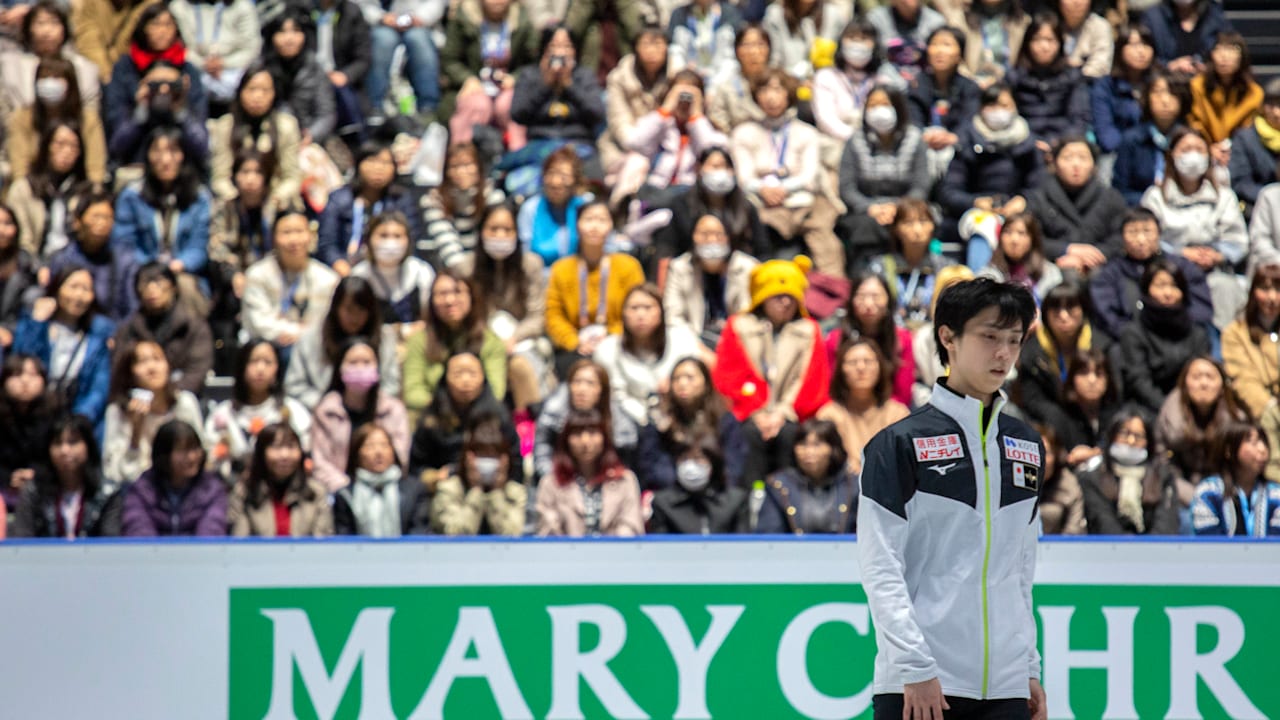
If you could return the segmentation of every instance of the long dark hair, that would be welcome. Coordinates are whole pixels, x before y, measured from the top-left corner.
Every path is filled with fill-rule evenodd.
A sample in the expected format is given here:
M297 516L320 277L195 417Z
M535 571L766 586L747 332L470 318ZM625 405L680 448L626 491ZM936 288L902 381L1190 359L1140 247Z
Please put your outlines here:
M891 399L893 388L894 368L876 341L871 337L864 335L856 337L845 337L836 353L831 376L829 391L831 399L842 406L847 407L852 397L852 389L849 385L842 369L845 356L854 349L861 346L867 346L875 355L879 368L877 383L873 394L878 406L882 406Z
M529 311L526 299L530 282L523 269L524 250L517 234L515 251L505 259L496 260L485 251L482 239L478 241L474 254L474 266L471 280L479 287L486 288L492 297L491 308L505 310L518 320L523 320ZM514 226L518 212L506 203L491 205L485 208L477 226L477 232L481 235L491 216L500 212L510 213Z
M851 292L846 307L846 316L843 323L843 338L848 339L865 335L875 341L887 360L891 374L896 374L899 363L899 347L895 319L896 313L894 293L888 281L878 273L870 270L863 270L855 274L851 281ZM861 328L858 324L854 306L856 293L861 285L871 280L880 284L887 296L887 305L884 316L874 328Z
M140 193L141 198L152 208L160 209L168 203L167 198L172 197L177 209L181 211L191 206L198 200L201 184L199 158L187 157L187 150L183 144L183 131L177 126L159 125L149 134L144 145L148 152L157 142L164 141L172 143L183 155L183 161L176 177L171 186L166 188L159 179L155 177L154 170L150 162L145 163L145 172Z
M656 328L647 348L641 348L639 339L624 325L622 337L622 347L625 352L635 355L642 350L647 350L656 354L659 359L665 356L667 347L667 327L661 290L655 284L646 282L631 288L623 298L623 308L634 294L646 295L657 304L661 320Z
M82 471L82 496L87 499L96 495L103 483L102 458L92 421L80 414L64 413L54 417L44 441L38 450L38 469L35 480L39 495L47 500L56 499L61 491L53 465L49 449L54 443L65 436L70 435L84 442L86 446L86 461Z
M175 419L164 423L157 431L152 443L151 462L152 472L161 487L169 487L173 481L171 457L173 450L181 448L199 448L202 456L197 476L202 473L207 460L207 453L204 448L200 435L191 425L184 421Z
M443 178L436 192L445 215L450 218L461 216L473 218L480 216L485 209L484 191L486 182L486 173L478 147L472 142L457 142L449 145L446 151ZM448 170L459 156L468 154L477 166L478 187L470 208L463 208L456 205L455 191L458 190L450 178Z
M35 78L59 78L66 82L66 94L61 102L51 107L38 99L34 103L32 109L32 126L41 131L50 123L57 119L74 125L78 135L82 118L83 103L77 75L73 64L64 58L55 56L41 59L36 70Z
M85 151L83 138L80 133L77 124L58 119L45 124L40 138L40 142L34 162L28 175L28 182L34 195L47 201L62 194L62 183L57 182L51 167L51 144L58 131L64 129L72 132L80 146L75 163L63 182L70 179L71 183L64 196L74 195L77 188L87 180L85 165Z
M230 141L232 150L239 157L240 151L247 146L253 148L258 154L258 159L266 184L269 185L277 164L276 152L279 148L278 127L273 117L281 101L274 77L264 62L258 61L245 70L231 103L232 131ZM240 96L250 81L258 75L264 73L271 79L274 97L272 106L262 118L251 118L241 106ZM270 144L270 150L266 152L261 151L254 140L261 131L266 131Z
M848 455L838 429L833 422L813 417L802 423L796 436L795 445L799 444L812 435L831 448L831 455L827 472L828 476L840 474L847 467Z
M1256 345L1260 345L1264 337L1271 332L1271 328L1263 328L1259 322L1259 309L1255 294L1261 288L1271 288L1280 290L1280 262L1272 261L1259 264L1254 271L1243 316L1247 325L1251 342Z
M1064 29L1060 20L1056 14L1049 12L1042 12L1035 15L1026 30L1017 56L1016 65L1021 69L1034 72L1045 71L1055 74L1063 72L1067 68L1068 60L1066 52ZM1037 67L1031 56L1030 48L1036 34L1043 28L1048 28L1054 33L1059 45L1057 55L1049 65L1044 67Z
M364 445L374 433L383 433L391 447L393 459L392 467L403 467L402 459L395 447L394 439L390 431L375 421L371 421L364 424L352 432L346 470L347 477L354 483L356 473L359 468L359 457Z
M379 344L382 328L381 305L371 284L364 277L348 276L339 281L335 289L325 318L321 328L321 337L323 351L330 364L336 366L343 351L343 345L348 336L342 329L338 315L338 307L347 300L351 300L363 308L367 314L366 322L356 335L363 336L381 358Z
M1003 225L1001 233L1008 231L1009 226L1016 222L1022 224L1030 239L1030 247L1022 262L1031 277L1037 281L1042 277L1045 263L1042 226L1034 214L1030 212L1023 212L1011 216ZM998 242L990 262L992 266L998 270L1007 278L1010 272L1008 259Z
M1013 24L1020 23L1027 15L1021 2L1011 0L1005 7L1006 22ZM980 0L974 0L964 11L965 21L969 28L975 30L979 29L983 18L977 9L981 4ZM962 47L962 65L963 63L963 45Z
M1154 36L1150 28L1144 23L1137 22L1132 24L1122 25L1118 30L1114 48L1112 71L1112 77L1123 79L1128 79L1128 68L1124 60L1123 54L1125 46L1129 44L1130 35L1137 34L1141 42L1151 48L1153 53L1152 63L1143 74L1142 84L1134 89L1139 92L1144 92L1147 85L1157 64L1154 56L1155 44Z
M557 439L553 458L555 476L560 484L572 483L578 474L577 460L573 457L569 447L569 441L572 436L585 432L594 431L601 432L603 439L602 453L598 461L597 473L594 477L585 479L590 483L597 485L612 479L616 479L624 468L618 456L612 437L612 430L604 415L595 410L571 410Z
M807 15L801 15L798 6L798 0L782 0L782 5L785 21L788 31L794 34L799 31L802 20L806 17L812 18L817 34L822 32L824 8L824 0L815 0Z
M453 269L444 267L438 271L432 285L426 320L427 326L427 359L438 362L445 360L455 347L452 341L458 339L459 334L449 329L437 315L434 302L434 287L444 279L450 279L465 288L470 298L471 307L460 331L461 337L465 342L464 347L478 354L482 348L487 327L487 314L483 300L472 281Z
M72 36L68 14L55 0L36 0L30 7L23 19L19 37L23 48L28 52L34 54L31 35L34 22L41 13L52 15L61 24L63 31L63 46L72 41Z
M1189 282L1182 268L1170 258L1161 256L1150 261L1139 280L1139 287L1143 296L1148 296L1150 287L1157 275L1161 273L1168 273L1182 293L1180 303L1181 307L1190 307L1190 297ZM1088 313L1088 307L1086 307L1086 316ZM1086 297L1088 293L1083 293Z
M0 428L9 428L28 423L30 418L46 418L54 415L58 408L56 395L52 393L45 364L37 357L26 353L10 353L5 357L0 369L0 390L9 378L22 374L29 362L34 364L37 371L45 381L45 390L33 400L25 411L20 413L15 403L6 392L0 391Z
M234 370L233 406L238 408L249 404L248 388L244 377L252 355L257 348L265 346L271 349L276 359L277 365L277 373L268 391L270 396L278 401L283 399L283 389L281 381L283 374L283 368L279 354L274 345L270 342L262 338L254 338L240 348L236 356Z
M173 19L175 27L175 34L174 43L184 43L180 28L166 3L158 3L145 8L137 19L131 38L131 43L135 45L140 49L150 53L160 52L168 48L151 48L146 36L146 26L151 22L162 15L167 14Z
M136 361L138 349L145 344L157 347L168 364L168 359L165 355L163 346L152 340L140 340L127 344L124 349L117 348L117 354L111 371L109 401L123 408L129 402L130 392L135 386L133 367ZM164 394L170 408L176 403L178 391L170 376L166 376Z
M85 272L90 277L90 284L94 286L94 301L82 317L78 320L76 329L85 332L89 331L94 316L100 312L101 292L96 286L92 273L86 265L73 262L60 268L53 276L49 284L46 296L56 300L63 284L68 281L71 276L79 272Z
M305 501L310 502L316 500L316 493L307 482L306 457L300 439L292 427L286 421L268 425L261 430L257 436L248 472L243 481L247 500L251 507L259 508L272 497L273 487L265 456L268 449L279 441L290 442L298 447L301 454L298 467L286 483L280 484L281 495L292 490L300 494Z
M356 170L349 185L354 197L359 197L363 194L365 187L365 182L359 172L359 167L363 162L384 152L391 153L391 148L388 144L374 140L369 140L361 144L357 149L354 155L354 166ZM402 190L396 185L394 175L382 194L383 199L399 195Z
M1241 55L1239 67L1228 83L1223 84L1211 62L1206 63L1203 75L1206 94L1211 96L1217 89L1222 89L1229 103L1240 102L1251 86L1256 83L1252 69L1248 45L1243 35L1237 32L1228 30L1219 32L1214 39L1214 50L1220 45L1234 45L1239 47Z
M690 356L679 361L674 365L668 380L668 387L673 384L676 372L688 365L692 365L702 376L704 387L702 396L696 400L691 408L682 407L670 389L661 395L652 422L669 443L689 443L698 432L707 431L718 434L719 423L726 411L725 403L714 387L710 370L700 358Z
M1091 371L1106 379L1106 389L1099 403L1099 408L1108 408L1116 402L1118 396L1116 385L1112 380L1111 364L1106 353L1096 348L1088 350L1077 350L1070 356L1062 389L1063 400L1069 404L1079 406L1082 401L1074 386L1074 380L1078 376Z
M372 349L377 359L377 364L380 365L380 358L377 353L377 347L368 337L358 335L354 336L347 336L334 363L333 371L329 389L330 392L336 392L341 395L345 393L345 384L342 380L340 367L342 362L352 349L358 346L366 346ZM382 380L381 375L378 381L368 391L368 397L370 401L370 407L376 404Z
M713 210L708 200L710 194L703 185L700 176L690 192L686 194L686 201L691 217L697 219L708 214L716 216L724 226L732 249L751 253L754 239L751 220L754 211L747 196L736 184L733 190L723 197L723 209ZM724 158L730 170L735 169L731 155L724 147L712 146L702 151L697 158L699 170L712 155L719 155Z
M492 394L487 377L484 378L480 392L476 399L465 409L457 407L448 386L448 366L454 359L465 356L474 358L481 366L483 377L483 362L478 354L469 350L452 353L445 362L446 372L434 389L431 402L425 410L421 420L422 426L450 433L456 432L467 423L470 418L488 414L496 415L500 414L500 409Z
M1236 475L1238 460L1238 450L1242 444L1256 436L1266 443L1270 454L1272 450L1270 440L1262 427L1257 423L1245 421L1229 422L1222 428L1214 445L1213 455L1216 465L1222 468L1221 476L1224 488L1224 501L1229 502L1235 495L1239 479Z

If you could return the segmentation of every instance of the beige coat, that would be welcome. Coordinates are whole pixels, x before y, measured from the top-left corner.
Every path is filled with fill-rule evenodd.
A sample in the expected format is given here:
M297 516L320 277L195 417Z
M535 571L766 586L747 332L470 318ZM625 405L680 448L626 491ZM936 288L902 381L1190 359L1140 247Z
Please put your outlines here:
M525 297L521 299L525 313L524 318L518 322L515 332L510 338L517 341L540 338L544 335L546 306L546 288L547 282L545 268L542 257L532 252L524 252L522 256L522 270L526 277L526 288ZM464 276L470 278L474 271L474 253L467 253L463 259L458 262L457 271ZM492 288L480 288L487 295L490 313L505 309L499 306L499 298Z
M301 141L301 131L295 118L287 112L275 111L268 121L275 126L279 148L275 148L275 168L270 181L270 197L277 209L300 206L302 173L299 162L299 148ZM237 196L232 175L235 154L231 140L233 132L234 118L229 113L207 122L212 152L212 189L216 199L227 200ZM257 149L263 153L272 151L270 134L264 129L257 142ZM246 137L244 145L249 146L254 142Z
M755 102L751 94L749 80L739 74L721 86L708 88L706 114L716 128L726 134L731 134L739 125L749 122L758 122L764 118L764 113Z
M703 333L706 311L702 272L696 265L691 253L685 253L672 259L668 265L663 295L663 303L666 322L669 328L685 326L696 335ZM750 303L750 273L760 262L744 252L734 251L730 257L726 274L726 306L730 315L747 309Z
M817 419L832 421L836 426L848 457L847 464L850 471L854 473L860 473L863 448L877 433L892 424L907 417L911 413L906 406L896 400L890 399L879 407L874 407L859 415L855 415L844 406L833 400L822 407L816 414Z
M431 524L433 533L450 536L477 535L486 521L491 535L515 537L521 536L524 530L528 492L526 487L520 483L512 481L505 482L501 487L488 490L475 486L465 489L461 477L455 475L442 480L437 484L431 505Z
M668 83L664 80L659 80L652 89L645 89L636 73L634 54L629 54L621 59L606 78L606 111L607 129L597 143L603 166L607 172L617 172L625 154L624 148L629 144L630 134L639 119L660 106L665 96Z
M286 313L281 310L286 288L284 274L274 256L269 256L255 263L247 270L241 317L243 327L254 337L260 337L273 342L284 332L290 332L299 338L306 329L322 323L328 311L333 292L338 282L337 274L319 261L311 260L302 275L291 307Z
M70 22L76 50L97 66L100 80L104 85L110 80L113 66L117 59L127 53L136 23L143 10L162 0L136 0L117 9L111 0L71 0Z
M35 54L17 51L0 52L0 112L7 114L18 108L32 105L35 101L34 85L40 60ZM101 91L97 66L67 44L61 50L61 56L72 63L75 70L78 88L82 104L98 109Z
M316 480L308 478L307 485L313 497L308 501L301 493L292 488L286 491L283 500L290 509L290 537L328 537L334 534L332 512L326 488ZM273 502L264 502L260 507L252 507L249 503L244 483L237 483L228 497L227 519L230 537L277 537L276 517Z
M1110 74L1114 55L1114 32L1109 22L1098 14L1090 14L1085 20L1080 30L1076 45L1069 59L1072 63L1081 67L1082 74L1088 78L1102 78Z
M538 513L537 536L582 537L586 535L584 498L577 482L561 484L553 473L543 477L538 486L536 502ZM645 535L638 480L630 470L624 470L620 477L605 481L601 488L601 511L599 530L602 536L633 537Z
M1074 473L1064 468L1060 470L1058 482L1052 493L1048 493L1042 497L1040 509L1044 534L1082 535L1087 533L1087 525L1084 510L1083 494L1079 480Z
M793 118L789 123L785 150L782 156L782 165L786 170L786 176L781 179L781 187L789 191L783 206L793 208L810 206L816 196L825 195L821 178L821 134L814 126L794 118L794 110L790 110ZM758 193L763 186L763 176L778 168L778 156L770 129L761 123L751 122L738 126L732 133L732 155L739 185L753 201L758 201Z
M965 17L963 3L958 4L944 8L940 3L937 9L942 12L948 24L961 30L966 36L965 52L961 67L964 72L981 84L987 81L1003 79L1004 69L990 65L984 57L985 49L980 28L970 26ZM1025 33L1032 19L1024 13L1020 21L1006 23L1006 31L1010 50L1008 60L1010 68L1016 62L1018 52L1021 47Z
M9 188L5 201L13 211L18 228L19 246L33 257L42 258L41 247L46 227L48 211L46 205L35 197L27 178L23 177L15 181Z
M7 123L7 153L10 164L11 176L16 179L28 175L39 151L41 129L34 127L32 106L17 108L10 116ZM107 155L105 135L99 113L94 107L85 105L81 113L80 130L86 175L91 182L101 183L105 180Z
M1260 419L1266 409L1280 394L1280 343L1272 336L1263 334L1260 344L1253 344L1246 321L1242 318L1234 321L1224 330L1222 338L1222 355L1227 374L1232 380L1232 386L1251 417Z
M817 325L809 318L799 318L788 323L775 336L771 321L749 312L743 312L729 319L748 360L757 372L763 375L759 360L765 357L771 370L767 378L769 389L769 400L767 408L779 411L791 420L798 421L795 405L813 359L826 349L816 348L822 341Z

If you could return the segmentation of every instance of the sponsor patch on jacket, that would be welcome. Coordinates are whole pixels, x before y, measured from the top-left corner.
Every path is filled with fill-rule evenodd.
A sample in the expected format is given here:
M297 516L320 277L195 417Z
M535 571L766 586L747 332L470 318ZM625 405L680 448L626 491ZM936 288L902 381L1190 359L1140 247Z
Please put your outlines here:
M1014 486L1020 488L1035 492L1038 491L1038 470L1035 466L1029 465L1016 461L1013 465L1013 474L1012 481Z
M958 434L945 435L919 438L913 439L917 462L925 462L964 458L963 444Z
M1006 436L1003 440L1004 452L1006 458L1011 461L1032 464L1038 467L1042 464L1038 443Z

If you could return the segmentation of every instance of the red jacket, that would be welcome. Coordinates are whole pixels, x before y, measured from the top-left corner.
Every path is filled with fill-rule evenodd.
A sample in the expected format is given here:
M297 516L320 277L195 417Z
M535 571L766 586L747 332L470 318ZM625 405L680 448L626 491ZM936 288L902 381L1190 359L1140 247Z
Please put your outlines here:
M818 323L808 318L798 318L789 323L774 337L769 321L746 313L732 317L722 333L717 349L717 362L711 377L716 388L728 401L731 411L740 421L767 407L779 407L794 421L802 422L815 414L829 399L830 367ZM770 373L772 384L766 380L762 362L771 362Z

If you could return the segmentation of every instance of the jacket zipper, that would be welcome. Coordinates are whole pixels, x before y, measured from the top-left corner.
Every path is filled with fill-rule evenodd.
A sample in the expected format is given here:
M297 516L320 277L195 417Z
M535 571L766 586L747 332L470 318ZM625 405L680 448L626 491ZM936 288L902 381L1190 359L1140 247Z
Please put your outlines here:
M979 415L980 436L984 469L984 532L985 536L982 575L983 649L982 697L986 698L988 694L990 662L990 632L988 588L988 578L991 544L991 498L990 467L987 448L987 428L982 422L982 412L980 408Z

